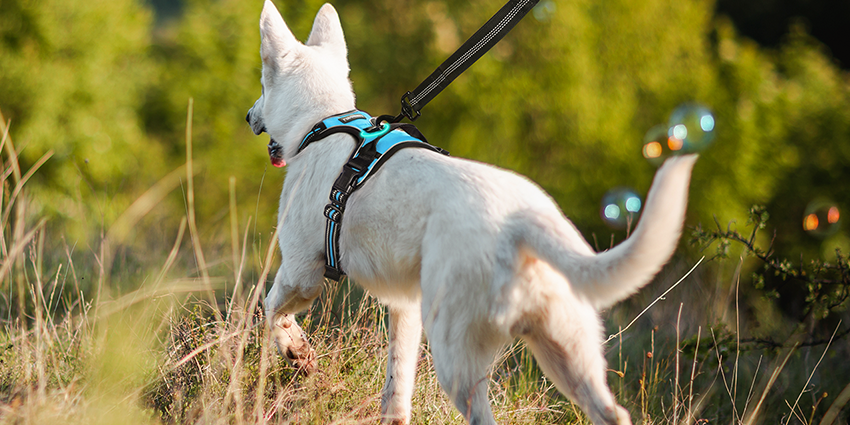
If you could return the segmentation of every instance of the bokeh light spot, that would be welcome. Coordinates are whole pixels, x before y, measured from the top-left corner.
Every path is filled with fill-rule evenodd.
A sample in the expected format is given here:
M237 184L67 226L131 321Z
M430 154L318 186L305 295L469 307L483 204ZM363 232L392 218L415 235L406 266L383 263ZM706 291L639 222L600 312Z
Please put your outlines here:
M705 115L701 117L700 122L700 128L704 131L708 132L713 131L715 123L714 118L712 115Z
M808 214L805 218L803 228L804 226L804 230L809 231L817 229L819 222L818 218L817 218L816 214Z
M644 137L642 151L643 156L653 165L660 166L669 156L702 152L714 139L715 119L710 110L704 106L692 103L687 103L679 106L671 114L668 124L655 126L648 131Z
M670 129L670 136L682 140L682 148L681 149L683 153L696 153L701 152L714 140L715 119L712 113L707 107L693 103L687 103L679 106L672 113L668 124Z
M662 149L661 144L656 141L652 141L644 145L643 154L646 159L657 158L662 154Z
M618 187L607 192L603 197L600 210L600 215L604 222L611 228L620 230L629 227L633 227L638 218L642 205L642 201L635 191L629 188L622 187Z
M819 239L823 239L836 233L840 227L840 212L838 206L833 202L823 198L814 200L807 205L803 217L803 229L808 234Z
M638 197L634 196L636 197L630 197L626 200L625 205L627 211L634 213L639 212L641 207L641 201Z
M668 127L664 125L658 125L651 128L644 137L642 152L644 157L654 166L660 166L666 158L672 155L668 143Z
M671 127L670 132L671 137L676 139L683 140L687 137L688 133L687 127L683 124L678 124Z
M829 208L827 215L827 222L833 224L838 223L840 216L838 208L839 207L833 206Z
M605 206L604 213L604 215L607 219L614 220L618 219L620 215L620 208L616 205L612 204L608 204L610 205Z
M543 0L532 9L532 13L536 20L540 22L546 22L550 20L554 14L556 7L554 0Z
M669 137L667 143L668 146L671 151L677 151L683 148L683 140L673 137Z

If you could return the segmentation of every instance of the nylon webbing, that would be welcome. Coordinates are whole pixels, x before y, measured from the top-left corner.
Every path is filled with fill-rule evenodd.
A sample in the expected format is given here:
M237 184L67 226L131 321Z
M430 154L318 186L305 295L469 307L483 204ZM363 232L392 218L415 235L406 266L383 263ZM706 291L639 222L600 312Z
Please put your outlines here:
M357 143L347 163L343 166L340 174L332 186L329 196L329 203L325 206L323 214L326 219L325 246L325 277L338 282L345 273L340 264L340 235L348 197L363 184L395 153L401 149L410 147L423 148L447 155L448 152L430 144L413 124L383 124L390 126L386 131L376 128L376 121L367 112L354 110L328 117L316 124L310 132L303 138L298 153L313 143L333 134L342 132L351 135Z
M401 97L402 114L412 121L420 115L420 110L455 79L496 44L537 4L539 0L509 0L504 6L415 89Z

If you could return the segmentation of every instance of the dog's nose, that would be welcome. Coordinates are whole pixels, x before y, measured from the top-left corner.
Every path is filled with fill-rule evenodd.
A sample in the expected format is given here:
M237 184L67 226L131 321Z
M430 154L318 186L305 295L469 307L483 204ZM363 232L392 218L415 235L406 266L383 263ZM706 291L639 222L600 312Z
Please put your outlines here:
M246 115L246 120L250 125L250 109Z

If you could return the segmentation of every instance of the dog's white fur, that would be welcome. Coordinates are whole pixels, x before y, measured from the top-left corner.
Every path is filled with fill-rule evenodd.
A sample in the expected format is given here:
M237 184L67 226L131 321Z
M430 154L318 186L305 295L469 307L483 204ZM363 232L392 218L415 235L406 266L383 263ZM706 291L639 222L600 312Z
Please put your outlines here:
M384 422L408 423L422 328L426 329L439 381L466 419L472 424L493 424L494 420L487 397L488 376L496 352L514 337L525 339L541 367L561 392L579 404L595 424L631 424L627 411L616 404L606 384L606 365L601 350L602 327L596 311L622 300L650 281L672 254L681 232L691 171L696 155L669 158L656 174L643 215L630 239L612 249L597 255L546 193L522 176L484 164L417 149L404 149L392 157L348 202L341 233L341 265L349 276L388 306L390 322L387 374L381 403ZM328 116L355 108L342 29L334 8L326 4L319 10L306 45L296 40L272 3L267 0L260 19L264 93L250 110L247 118L257 135L264 130L282 146L284 158L289 165L280 201L279 226L282 263L264 305L280 351L295 361L305 342L298 332L282 335L279 330L294 324L291 314L306 309L322 290L325 219L322 214L331 187L354 146L351 136L335 134L296 154L297 145L313 124Z

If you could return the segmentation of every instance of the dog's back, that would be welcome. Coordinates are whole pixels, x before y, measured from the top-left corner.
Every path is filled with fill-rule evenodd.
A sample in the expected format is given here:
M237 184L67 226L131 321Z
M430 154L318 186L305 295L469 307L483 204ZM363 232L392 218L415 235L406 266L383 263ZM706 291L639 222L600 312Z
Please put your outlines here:
M691 169L696 161L696 155L672 158L659 169L648 197L643 216L629 239L608 251L596 254L570 221L565 218L553 200L531 181L515 173L472 161L446 157L429 152L410 150L393 157L370 183L352 196L342 240L343 263L354 280L371 288L371 282L406 282L410 285L432 285L426 278L420 282L422 262L469 268L478 264L492 304L504 304L522 260L521 252L548 263L562 274L577 293L598 309L605 308L625 298L650 281L675 250L682 228ZM409 293L415 296L418 289L410 288ZM373 288L380 295L380 285ZM498 305L493 311L508 307Z

